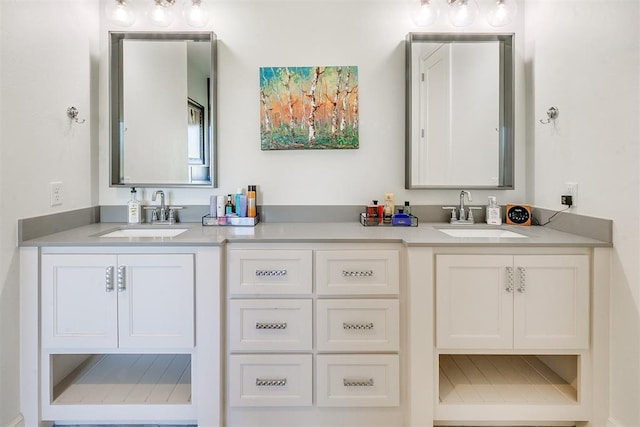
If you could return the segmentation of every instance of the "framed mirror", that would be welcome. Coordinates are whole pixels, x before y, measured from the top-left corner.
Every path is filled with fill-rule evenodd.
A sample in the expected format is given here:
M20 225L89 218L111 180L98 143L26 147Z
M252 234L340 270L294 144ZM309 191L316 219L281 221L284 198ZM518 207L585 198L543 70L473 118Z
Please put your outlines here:
M512 189L514 184L514 51L513 34L474 34L408 33L406 40L406 104L405 189L451 188Z
M216 37L213 32L162 33L139 32L110 32L110 186L145 187L215 187L216 183Z

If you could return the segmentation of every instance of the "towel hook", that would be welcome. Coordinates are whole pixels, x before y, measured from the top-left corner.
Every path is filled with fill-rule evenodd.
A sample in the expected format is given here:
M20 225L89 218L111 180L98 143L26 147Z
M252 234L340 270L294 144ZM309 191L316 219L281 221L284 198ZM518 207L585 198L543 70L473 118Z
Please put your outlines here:
M66 109L67 116L70 120L74 121L79 124L85 123L86 119L79 119L78 117L79 111L75 106L71 106Z
M547 111L547 117L546 121L542 119L538 121L543 124L548 124L555 120L558 116L559 115L559 111L557 107L550 107Z

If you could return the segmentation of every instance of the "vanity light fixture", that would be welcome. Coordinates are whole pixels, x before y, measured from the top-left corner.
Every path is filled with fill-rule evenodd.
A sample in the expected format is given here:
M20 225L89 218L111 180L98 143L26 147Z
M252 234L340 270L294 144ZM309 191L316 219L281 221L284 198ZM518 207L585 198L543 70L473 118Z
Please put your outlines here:
M447 0L449 7L449 19L452 25L459 27L468 26L474 22L478 12L478 6L475 0Z
M173 7L176 1L177 0L154 0L152 6L147 12L150 22L155 25L161 27L168 27L172 23L174 18L174 14Z
M412 18L414 22L417 26L426 27L432 25L437 19L439 15L440 10L435 0L418 0L420 1L415 3L415 7L412 13Z
M487 20L489 24L495 27L502 26L509 24L513 19L517 13L517 4L516 0L495 0L494 4L491 7L487 13Z
M130 4L125 0L110 0L106 3L106 7L105 9L107 18L115 24L119 26L125 27L129 27L135 22L136 18L135 14Z
M184 11L184 15L186 22L190 25L194 27L202 27L206 25L208 21L209 17L208 10L207 6L204 0L186 0Z

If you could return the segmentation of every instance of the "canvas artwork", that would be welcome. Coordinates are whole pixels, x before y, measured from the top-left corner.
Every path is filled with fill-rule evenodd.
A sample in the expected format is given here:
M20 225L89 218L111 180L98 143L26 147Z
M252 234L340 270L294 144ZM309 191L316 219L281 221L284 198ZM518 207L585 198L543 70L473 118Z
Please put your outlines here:
M260 67L260 126L262 150L319 149L355 149L359 147L358 128L358 70L356 66L317 66L313 67Z

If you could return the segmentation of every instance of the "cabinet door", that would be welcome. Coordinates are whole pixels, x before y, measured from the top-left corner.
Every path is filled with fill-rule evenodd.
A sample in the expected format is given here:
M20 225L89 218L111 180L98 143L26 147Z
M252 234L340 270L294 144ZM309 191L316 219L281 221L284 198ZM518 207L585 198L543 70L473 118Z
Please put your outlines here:
M117 293L115 289L115 277L116 255L82 255L44 254L42 258L41 284L42 306L41 336L43 348L117 348Z
M439 348L459 348L472 349L476 348L493 349L513 348L513 289L511 285L512 263L513 256L507 255L438 255L436 259L436 322L437 344Z
M589 344L589 263L587 255L542 255L540 256L518 256L514 257L515 274L514 313L514 346L519 349L587 349Z
M119 336L120 348L188 348L194 346L194 259L192 254L157 254L151 255L130 254L118 256L118 268L117 275L123 277L123 281L117 285L119 298L118 306Z

